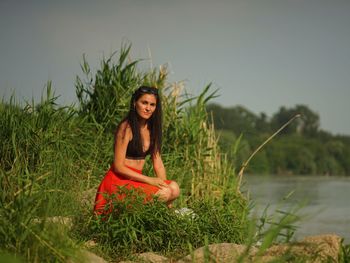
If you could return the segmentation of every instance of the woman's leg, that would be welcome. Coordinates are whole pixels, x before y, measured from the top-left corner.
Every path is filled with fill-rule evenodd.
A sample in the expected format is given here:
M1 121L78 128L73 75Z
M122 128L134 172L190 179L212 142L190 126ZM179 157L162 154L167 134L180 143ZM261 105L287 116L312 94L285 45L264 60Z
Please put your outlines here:
M161 188L154 194L159 197L158 198L160 201L167 202L169 201L172 195L172 191L170 187L163 187Z
M171 195L168 200L168 201L172 201L176 199L179 195L180 194L180 190L178 184L174 181L173 181L169 184L169 188L171 189Z
M144 183L125 179L118 175L114 173L112 169L110 169L99 187L98 192L96 196L95 202L95 212L99 213L103 212L105 206L107 202L104 195L117 194L119 186L125 186L129 189L134 188L141 188L147 196L146 200L151 200L153 195L158 196L159 200L165 202L170 207L172 202L179 196L180 190L178 185L175 181L165 180L169 187L163 187L159 189L158 187ZM120 199L124 198L121 194Z
M178 185L175 181L171 181L168 187L164 187L157 191L155 195L156 195L160 198L158 199L167 203L168 207L172 207L172 202L179 196L180 192L179 186Z

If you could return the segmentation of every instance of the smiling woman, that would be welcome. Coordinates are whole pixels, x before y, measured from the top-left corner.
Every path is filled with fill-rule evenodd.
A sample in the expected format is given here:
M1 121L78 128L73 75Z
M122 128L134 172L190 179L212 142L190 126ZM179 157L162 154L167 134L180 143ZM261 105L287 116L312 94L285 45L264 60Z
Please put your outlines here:
M150 118L155 110L156 108L156 101L157 101L154 95L150 94L144 94L140 99L135 102L135 108L138 115L142 118L146 120Z
M124 187L127 189L137 189L144 193L146 201L151 200L153 196L157 196L159 200L166 202L169 207L172 203L179 195L179 185L174 181L166 180L166 171L161 158L162 120L162 113L160 97L156 88L146 86L142 86L133 93L130 103L130 109L128 114L124 120L119 124L115 135L114 152L114 162L99 186L96 196L94 209L97 214L102 214L110 212L105 209L106 204L113 201L108 196L116 195L118 199L123 199L124 195L118 193L120 187ZM143 174L142 172L145 162L145 158L149 153L151 156L156 177L150 177Z

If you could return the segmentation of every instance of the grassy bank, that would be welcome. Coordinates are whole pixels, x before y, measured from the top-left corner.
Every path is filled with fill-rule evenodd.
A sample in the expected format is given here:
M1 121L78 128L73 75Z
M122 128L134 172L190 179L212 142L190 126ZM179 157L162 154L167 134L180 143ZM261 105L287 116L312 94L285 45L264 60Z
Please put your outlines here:
M221 157L213 127L209 126L205 105L215 95L208 86L197 96L191 97L177 84L168 84L166 67L143 72L138 69L139 60L130 61L130 47L124 47L109 59L103 59L99 70L92 72L85 57L82 63L83 76L77 77L76 88L79 106L59 106L50 83L46 84L46 92L40 102L18 103L14 97L0 104L0 151L1 155L0 168L1 197L0 210L0 253L14 255L17 259L30 262L65 262L69 257L79 261L80 256L78 251L84 247L84 242L91 239L98 241L96 252L111 258L126 258L136 252L151 251L178 256L188 253L192 249L203 245L207 242L229 242L242 243L246 241L248 226L247 220L248 208L247 202L235 192L236 181L233 167ZM92 207L82 201L86 192L96 189L112 161L113 130L128 110L130 94L141 84L155 85L160 89L163 101L164 119L164 138L163 157L169 177L181 185L181 196L174 206L192 208L197 214L197 221L180 217L160 203L140 207L132 212L126 209L122 221L120 216L114 215L105 223L94 220L91 214ZM70 217L75 224L72 230L66 225L52 224L52 217ZM152 175L152 167L146 166L146 173Z
M96 72L92 72L85 56L82 62L82 74L77 77L75 85L79 106L60 106L49 81L41 102L20 103L14 98L0 103L0 183L1 187L0 206L0 259L9 262L66 262L71 259L75 262L85 262L80 253L84 249L88 249L108 259L115 261L132 258L134 254L151 251L176 259L188 254L195 249L208 244L225 242L252 245L261 240L261 252L276 240L290 241L294 230L293 225L297 218L294 213L280 211L280 216L274 217L265 214L256 222L248 218L250 205L237 189L236 170L221 152L213 126L209 124L206 103L216 95L208 84L198 96L188 96L181 83L167 83L167 67L142 72L138 67L141 61L130 59L130 46L125 46L110 58L102 59L100 67ZM127 114L131 93L141 84L157 86L162 97L164 116L163 124L164 138L162 153L168 177L178 182L181 188L181 196L175 203L175 208L188 207L195 213L181 216L157 201L146 205L136 196L129 198L134 203L114 203L115 210L108 218L98 219L92 216L93 197L98 185L111 164L113 156L113 136L117 123ZM152 167L148 164L145 168L145 174L153 175ZM98 245L87 247L86 242L92 240ZM56 222L69 222L64 224Z

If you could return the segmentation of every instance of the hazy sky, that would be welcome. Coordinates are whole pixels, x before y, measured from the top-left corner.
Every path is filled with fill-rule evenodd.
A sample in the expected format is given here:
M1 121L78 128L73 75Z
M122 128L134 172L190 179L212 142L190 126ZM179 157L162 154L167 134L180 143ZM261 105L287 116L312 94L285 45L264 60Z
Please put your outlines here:
M150 49L154 66L168 63L171 71L170 80L175 81L185 80L187 91L197 95L207 83L213 82L213 89L219 88L220 97L213 100L225 106L243 105L255 113L265 112L269 116L278 111L280 106L292 107L297 104L306 104L321 116L321 128L333 133L350 134L350 0L175 0L83 1L37 1L0 0L0 96L9 97L14 90L17 98L24 99L39 99L47 80L51 80L61 103L66 104L76 101L74 83L75 75L81 75L80 64L84 53L94 69L98 67L101 58L119 49L123 42L128 41L132 43L132 58L147 58Z

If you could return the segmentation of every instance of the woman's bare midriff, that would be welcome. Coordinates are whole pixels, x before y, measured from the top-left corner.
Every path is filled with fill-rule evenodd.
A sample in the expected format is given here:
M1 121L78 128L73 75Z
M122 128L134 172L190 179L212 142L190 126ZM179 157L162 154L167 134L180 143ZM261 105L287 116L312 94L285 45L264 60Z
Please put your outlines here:
M125 159L125 165L141 171L143 170L143 167L145 163L145 159L136 160L132 159Z

